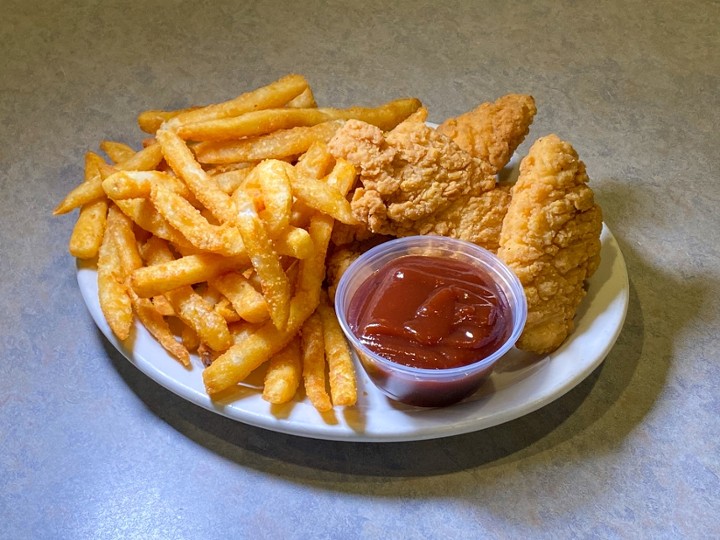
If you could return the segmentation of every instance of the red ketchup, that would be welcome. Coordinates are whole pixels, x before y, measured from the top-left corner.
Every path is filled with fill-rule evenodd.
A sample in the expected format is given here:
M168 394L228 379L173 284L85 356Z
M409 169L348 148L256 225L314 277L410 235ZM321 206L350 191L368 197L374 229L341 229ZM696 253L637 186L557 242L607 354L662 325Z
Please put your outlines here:
M362 283L350 301L347 317L348 323L356 336L367 348L391 362L414 368L441 370L466 366L481 360L499 349L512 333L512 317L510 305L503 291L492 279L476 266L462 260L429 256L406 255L393 260L376 271ZM476 376L463 379L452 386L438 384L439 395L414 399L412 395L397 396L404 402L419 405L442 405L464 398L476 388L478 377L484 377L489 373L481 373ZM418 395L428 396L425 388Z

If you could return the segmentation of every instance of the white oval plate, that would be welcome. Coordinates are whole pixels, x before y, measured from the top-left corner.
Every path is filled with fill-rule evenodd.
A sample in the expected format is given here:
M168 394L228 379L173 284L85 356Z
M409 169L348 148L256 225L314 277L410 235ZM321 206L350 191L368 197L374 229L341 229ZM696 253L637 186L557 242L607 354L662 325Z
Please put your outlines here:
M230 397L221 402L211 400L205 392L201 375L203 367L198 358L192 357L192 369L186 369L168 355L140 323L136 323L134 334L126 343L119 342L107 325L98 303L96 268L79 262L77 276L82 295L92 317L106 338L132 363L153 380L188 401L235 420L270 430L301 436L331 440L386 442L430 439L476 431L509 421L536 410L561 396L585 379L603 360L615 342L623 325L628 304L629 288L626 266L618 243L605 225L602 232L601 265L589 282L589 289L576 317L576 329L562 347L550 355L538 357L514 349L499 362L497 370L477 393L459 404L444 408L429 409L406 406L390 400L374 387L357 363L359 400L356 406L320 414L303 395L300 400L280 407L271 405L262 399L259 385L244 384ZM261 374L253 375L251 379L262 381Z

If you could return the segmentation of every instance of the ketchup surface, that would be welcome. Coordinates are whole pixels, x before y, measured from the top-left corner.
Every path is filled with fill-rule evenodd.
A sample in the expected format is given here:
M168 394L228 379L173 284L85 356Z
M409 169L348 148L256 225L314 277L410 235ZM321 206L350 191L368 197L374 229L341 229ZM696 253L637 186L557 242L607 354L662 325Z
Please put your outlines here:
M481 270L469 263L457 259L412 255L397 258L375 272L359 287L350 302L347 319L353 331L366 347L390 361L415 368L440 369L459 367L473 363L491 354L502 346L513 330L509 303L500 287Z

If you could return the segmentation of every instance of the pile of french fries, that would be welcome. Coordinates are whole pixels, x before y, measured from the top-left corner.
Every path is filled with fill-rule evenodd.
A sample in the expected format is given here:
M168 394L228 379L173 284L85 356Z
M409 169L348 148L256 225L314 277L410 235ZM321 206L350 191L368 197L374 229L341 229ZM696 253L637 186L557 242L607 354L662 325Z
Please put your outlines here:
M120 341L130 340L136 317L172 357L191 369L193 355L202 360L204 384L209 395L214 398L235 387L261 366L265 366L263 398L276 405L294 400L301 386L311 403L322 413L336 406L353 406L357 399L356 376L349 349L323 286L328 249L334 222L356 225L347 197L357 179L353 165L331 157L326 144L346 119L356 118L389 130L420 107L417 99L400 99L375 108L318 108L305 77L291 75L222 103L175 111L144 111L137 117L141 129L150 135L139 152L120 142L104 141L99 145L110 161L91 151L85 157L85 180L71 191L55 209L56 216L80 209L69 243L69 252L79 259L96 260L100 306L110 328Z

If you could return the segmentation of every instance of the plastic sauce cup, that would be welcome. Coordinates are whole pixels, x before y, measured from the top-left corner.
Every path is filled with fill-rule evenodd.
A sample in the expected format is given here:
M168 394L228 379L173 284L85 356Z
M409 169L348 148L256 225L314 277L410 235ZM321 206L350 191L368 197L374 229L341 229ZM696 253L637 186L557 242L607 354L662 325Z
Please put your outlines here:
M341 327L370 379L383 393L392 399L411 405L430 407L446 406L457 402L473 394L491 374L497 361L514 346L524 327L527 315L527 305L523 288L516 275L494 254L472 243L445 237L428 235L407 237L392 240L377 246L364 253L347 268L338 285L335 296L335 308ZM458 259L474 266L497 284L506 297L509 306L512 329L506 341L493 353L465 366L450 368L431 369L411 367L394 362L381 356L364 345L353 332L347 317L349 306L355 294L363 283L392 260L407 255L419 255Z

